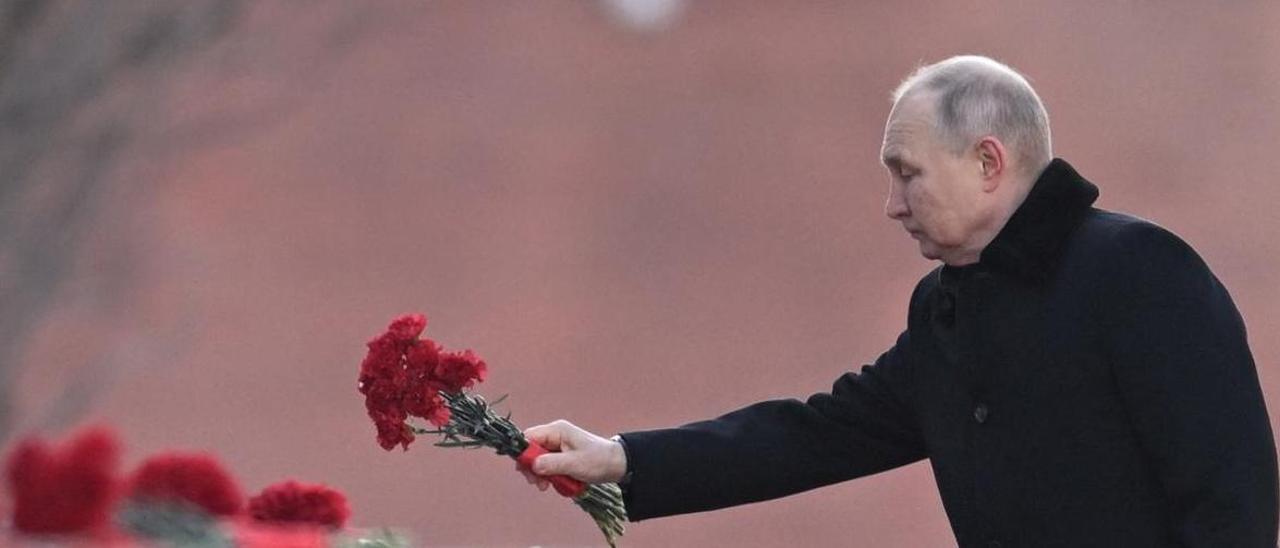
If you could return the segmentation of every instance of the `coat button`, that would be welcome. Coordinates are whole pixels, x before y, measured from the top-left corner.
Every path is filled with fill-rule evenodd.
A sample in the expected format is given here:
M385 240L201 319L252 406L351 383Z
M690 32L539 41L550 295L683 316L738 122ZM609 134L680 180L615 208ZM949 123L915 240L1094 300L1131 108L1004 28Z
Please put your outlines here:
M978 404L975 408L973 412L973 416L975 421L979 423L985 423L989 415L989 410L986 404Z

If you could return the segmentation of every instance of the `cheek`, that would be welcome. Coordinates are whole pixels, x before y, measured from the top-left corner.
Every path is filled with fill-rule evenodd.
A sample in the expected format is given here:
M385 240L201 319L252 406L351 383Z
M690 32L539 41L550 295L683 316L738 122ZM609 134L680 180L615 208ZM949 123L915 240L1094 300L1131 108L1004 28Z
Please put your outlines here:
M955 239L954 230L956 223L954 216L955 211L948 201L949 196L939 195L922 186L908 202L912 209L912 215L926 232L932 242L941 245L946 245Z
M925 186L921 185L910 188L904 197L914 217L922 222L926 222L932 219L935 207L935 199Z

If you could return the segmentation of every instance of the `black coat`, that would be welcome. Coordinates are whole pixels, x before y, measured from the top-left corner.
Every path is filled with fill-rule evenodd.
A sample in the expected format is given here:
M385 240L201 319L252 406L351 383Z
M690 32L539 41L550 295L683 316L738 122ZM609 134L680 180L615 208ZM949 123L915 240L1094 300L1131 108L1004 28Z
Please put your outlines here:
M1098 189L1056 158L1038 179L1030 194L974 266L937 268L922 279L912 295L906 332L873 364L839 377L830 393L755 404L720 417L675 428L623 433L631 474L623 495L632 520L701 511L775 498L929 459L954 533L960 546L1155 546L1276 547L1277 534L1277 465L1273 437L1242 320L1227 291L1196 253L1174 234L1147 221L1091 207Z

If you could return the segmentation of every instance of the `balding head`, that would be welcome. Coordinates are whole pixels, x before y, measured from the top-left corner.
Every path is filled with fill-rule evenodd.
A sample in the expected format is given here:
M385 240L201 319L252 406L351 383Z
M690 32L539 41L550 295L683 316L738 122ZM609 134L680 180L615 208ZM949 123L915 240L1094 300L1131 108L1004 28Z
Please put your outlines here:
M890 191L884 212L899 223L919 242L922 255L958 266L978 262L981 251L993 239L1028 194L1038 176L1051 160L1048 120L1040 100L1024 78L1006 66L984 57L962 56L918 69L894 93L894 106L886 125L881 158L890 175Z
M1052 158L1052 152L1048 116L1040 99L1024 77L1009 67L987 57L966 55L953 57L918 69L899 85L892 97L895 105L910 97L927 100L933 105L934 130L939 140L947 145L954 154L960 154L983 137L994 136L1009 148L1019 172L1027 179L1034 179Z

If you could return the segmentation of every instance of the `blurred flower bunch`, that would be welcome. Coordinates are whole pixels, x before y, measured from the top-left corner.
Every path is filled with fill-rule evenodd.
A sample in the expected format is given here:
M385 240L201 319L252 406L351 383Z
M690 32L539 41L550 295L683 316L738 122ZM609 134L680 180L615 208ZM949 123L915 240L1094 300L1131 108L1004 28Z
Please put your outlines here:
M367 342L368 351L360 366L358 389L365 397L366 411L374 423L379 445L388 452L398 445L407 450L417 434L438 434L444 438L434 445L445 447L491 448L498 454L514 458L522 469L531 470L533 459L547 451L529 439L510 420L510 416L498 416L484 398L465 390L486 379L488 365L472 351L448 352L432 340L420 337L428 323L423 314L406 314L393 319L386 330ZM559 494L569 498L591 516L612 547L624 531L623 524L627 519L619 487L612 483L586 485L568 476L554 476L547 478ZM412 417L420 418L437 428L433 429L417 428L407 421Z
M165 452L148 457L129 474L120 474L120 444L112 430L97 425L79 431L60 444L32 436L17 443L6 459L5 472L8 517L0 542L4 546L40 545L262 547L403 546L403 539L384 531L368 537L345 529L350 512L344 494L327 486L306 484L291 480L272 485L247 500L234 478L214 456L204 453Z

